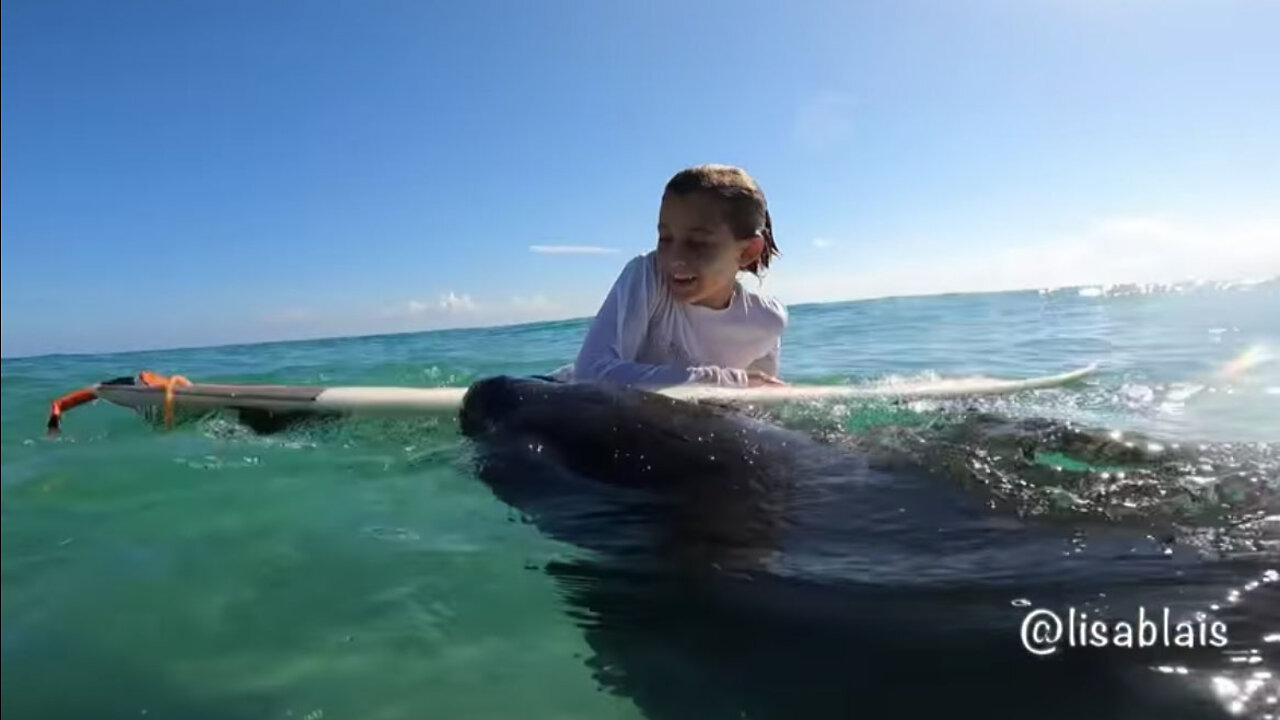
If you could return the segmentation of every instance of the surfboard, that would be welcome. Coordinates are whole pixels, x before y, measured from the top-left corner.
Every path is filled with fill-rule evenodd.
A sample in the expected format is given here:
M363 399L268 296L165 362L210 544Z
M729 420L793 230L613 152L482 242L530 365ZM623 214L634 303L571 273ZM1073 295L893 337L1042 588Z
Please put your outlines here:
M97 398L135 410L162 409L168 404L171 409L256 409L274 412L390 416L408 416L455 411L461 406L467 387L431 387L246 385L206 383L174 384L167 387L152 380L143 383L130 377L94 384L55 403L49 429L53 429L62 410ZM657 388L651 391L679 400L766 405L812 401L830 401L887 398L924 399L1006 394L1065 385L1086 377L1097 369L1096 363L1060 374L1018 379L963 378L914 381L863 386L807 384L750 388L734 388L692 384Z

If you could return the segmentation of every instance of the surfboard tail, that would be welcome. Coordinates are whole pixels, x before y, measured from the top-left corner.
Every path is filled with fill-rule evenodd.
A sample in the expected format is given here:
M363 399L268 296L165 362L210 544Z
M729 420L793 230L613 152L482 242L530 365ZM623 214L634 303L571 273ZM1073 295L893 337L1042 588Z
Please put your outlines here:
M268 416L342 415L356 413L387 415L418 415L434 411L455 411L466 388L399 388L229 384L193 382L181 375L168 376L144 369L135 375L119 377L82 388L57 398L51 405L47 426L50 435L59 434L64 414L73 408L99 400L130 409L151 420L161 420L166 428L173 428L178 411L206 412L228 410L255 417Z
M51 405L46 427L49 435L56 436L61 432L62 417L67 411L103 398L104 389L130 387L158 390L163 391L163 400L161 406L166 427L172 427L174 419L174 392L176 387L189 387L193 384L185 377L180 375L167 376L148 370L143 370L133 376L123 376L104 381L72 391L54 400Z

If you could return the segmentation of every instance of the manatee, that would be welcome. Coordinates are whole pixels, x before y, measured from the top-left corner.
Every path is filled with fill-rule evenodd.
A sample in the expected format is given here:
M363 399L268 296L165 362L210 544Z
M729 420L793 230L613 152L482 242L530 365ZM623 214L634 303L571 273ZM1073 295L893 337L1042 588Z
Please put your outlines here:
M1213 718L1262 709L1275 692L1276 646L1262 637L1280 631L1280 594L1274 554L1211 557L1201 548L1152 536L1143 527L1089 516L1068 524L1010 512L968 483L957 483L928 463L876 463L852 444L825 441L727 407L678 400L637 388L498 376L471 385L459 411L460 429L473 443L476 476L541 532L576 549L572 557L545 566L593 651L588 663L604 689L631 699L647 718L937 717L972 711L986 718ZM1050 619L1059 621L1057 643L1023 640L1031 619Z

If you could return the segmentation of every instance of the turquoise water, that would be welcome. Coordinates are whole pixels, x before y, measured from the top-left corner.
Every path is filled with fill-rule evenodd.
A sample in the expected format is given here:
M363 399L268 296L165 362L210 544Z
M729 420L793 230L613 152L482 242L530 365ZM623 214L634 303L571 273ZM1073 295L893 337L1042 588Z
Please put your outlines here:
M71 411L57 440L42 435L49 400L77 386L146 369L207 381L456 386L490 374L543 373L573 358L585 320L506 328L140 353L3 360L3 709L20 717L416 718L421 717L641 717L633 702L601 691L584 665L588 649L540 565L565 550L519 521L473 478L452 419L362 420L272 436L255 436L226 417L208 417L165 433L121 408L99 403ZM1079 385L979 401L798 408L792 417L801 425L817 416L851 436L888 425L920 427L941 416L978 411L1072 421L1111 430L1146 432L1163 442L1275 448L1280 436L1280 281L1251 285L1091 289L894 299L793 308L783 353L783 375L794 382L871 384L916 378L983 375L1013 377L1058 373L1096 360L1102 372ZM1246 469L1257 482L1275 488L1278 469L1263 456ZM1224 476L1221 466L1196 467L1198 482L1210 485ZM1049 454L1046 462L1062 466L1073 461Z

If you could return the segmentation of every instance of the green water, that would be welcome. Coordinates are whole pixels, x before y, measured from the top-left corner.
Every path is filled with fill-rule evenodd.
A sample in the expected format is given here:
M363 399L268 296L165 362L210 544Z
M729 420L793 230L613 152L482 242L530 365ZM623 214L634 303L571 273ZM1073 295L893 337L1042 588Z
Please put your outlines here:
M586 325L577 321L510 328L128 354L3 360L3 710L17 717L419 718L424 717L639 717L630 700L600 692L584 664L588 648L539 565L568 552L519 521L470 475L466 447L449 418L412 421L355 421L271 437L256 437L226 418L213 417L165 433L120 408L98 403L69 413L60 439L42 436L49 400L77 386L145 369L207 381L456 386L491 373L543 373L571 359ZM976 402L807 408L853 433L884 425L927 425L943 415L973 411L1065 419L1117 430L1147 432L1166 442L1275 443L1280 432L1280 283L1093 297L1070 291L900 299L794 308L784 348L783 374L792 381L874 383L897 378L982 375L1013 377L1061 372L1094 360L1103 364L1100 374L1080 385ZM1251 357L1254 365L1227 375L1229 363ZM1277 482L1271 466L1262 481Z

